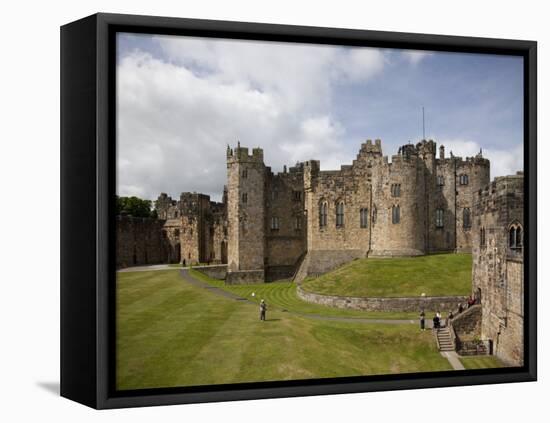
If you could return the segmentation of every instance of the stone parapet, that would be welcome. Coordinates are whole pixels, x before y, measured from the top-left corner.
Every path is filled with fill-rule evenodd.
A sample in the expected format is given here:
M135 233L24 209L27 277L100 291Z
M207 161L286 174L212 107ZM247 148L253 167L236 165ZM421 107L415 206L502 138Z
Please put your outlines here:
M436 311L437 310L444 311L456 308L457 303L466 301L468 297L462 296L428 297L355 297L324 295L306 291L298 285L297 290L298 297L305 301L317 304L346 309L351 309L368 311L407 312L420 312L420 310Z

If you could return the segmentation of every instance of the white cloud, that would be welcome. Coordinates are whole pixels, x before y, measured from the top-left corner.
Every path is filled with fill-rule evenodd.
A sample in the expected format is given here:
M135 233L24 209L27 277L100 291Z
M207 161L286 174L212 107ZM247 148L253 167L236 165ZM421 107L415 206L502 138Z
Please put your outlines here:
M424 59L432 55L433 53L428 51L416 50L406 50L402 53L405 58L411 65L415 66L419 63Z
M385 58L381 51L370 49L345 49L321 46L272 44L268 48L264 42L210 41L180 37L155 37L162 51L164 60L136 50L120 58L117 71L118 141L118 191L120 195L139 195L153 200L162 191L177 197L181 191L199 191L219 199L226 177L225 154L227 144L235 144L238 139L243 146L264 148L266 164L276 170L300 160L319 159L323 168L332 167L351 160L344 152L345 131L331 111L331 95L334 84L349 81L366 83L383 69Z
M452 151L455 156L468 157L474 156L482 151L483 157L490 159L491 169L491 180L498 176L512 175L519 171L523 171L523 146L518 144L511 148L505 149L481 149L480 144L474 141L454 139L447 139L438 141L438 145L444 145L447 156Z

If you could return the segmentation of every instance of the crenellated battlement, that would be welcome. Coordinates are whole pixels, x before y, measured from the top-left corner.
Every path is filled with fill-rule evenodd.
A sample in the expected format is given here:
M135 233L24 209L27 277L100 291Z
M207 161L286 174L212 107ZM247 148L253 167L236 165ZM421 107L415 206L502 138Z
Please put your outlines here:
M229 163L241 162L252 163L259 163L263 164L264 160L263 149L259 148L252 148L252 154L249 154L249 147L240 147L240 141L236 147L232 149L228 144L226 154L228 164Z

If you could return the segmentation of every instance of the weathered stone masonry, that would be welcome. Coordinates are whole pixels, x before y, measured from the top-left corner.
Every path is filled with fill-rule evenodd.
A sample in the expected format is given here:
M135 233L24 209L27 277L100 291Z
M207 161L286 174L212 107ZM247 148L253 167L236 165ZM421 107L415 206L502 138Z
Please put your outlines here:
M253 272L264 280L270 280L270 274L279 277L296 275L296 280L326 272L354 258L372 256L412 256L443 251L471 251L472 195L489 182L489 161L480 155L464 159L455 156L445 157L444 147L439 148L439 158L436 158L436 143L430 140L402 146L390 162L382 153L381 141L366 140L353 163L334 171L321 171L319 161L309 160L274 175L264 163L262 149L254 149L250 155L248 149L240 146L227 150L228 180L229 278L237 283L241 272Z
M482 313L480 339L491 341L494 353L505 362L516 365L523 365L523 314L524 285L523 252L525 243L524 238L524 178L522 172L517 175L497 178L475 196L474 208L475 212L472 236L473 254L473 263L472 276L474 293L481 299Z

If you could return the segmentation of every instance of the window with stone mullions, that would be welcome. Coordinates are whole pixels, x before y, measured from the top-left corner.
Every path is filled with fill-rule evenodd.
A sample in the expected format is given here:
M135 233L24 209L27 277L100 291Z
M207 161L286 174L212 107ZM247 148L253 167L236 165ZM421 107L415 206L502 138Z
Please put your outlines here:
M400 197L400 184L392 184L391 187L391 193L392 197Z

